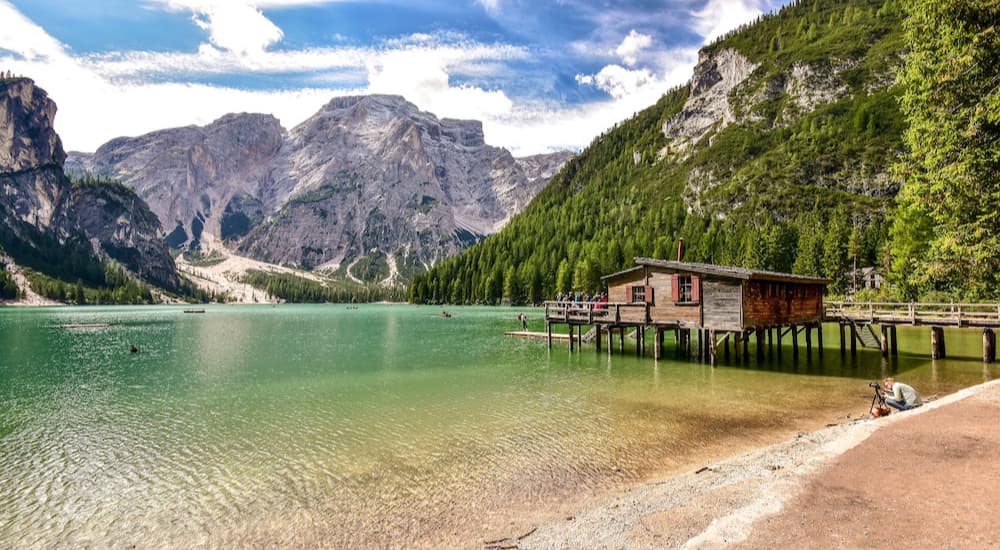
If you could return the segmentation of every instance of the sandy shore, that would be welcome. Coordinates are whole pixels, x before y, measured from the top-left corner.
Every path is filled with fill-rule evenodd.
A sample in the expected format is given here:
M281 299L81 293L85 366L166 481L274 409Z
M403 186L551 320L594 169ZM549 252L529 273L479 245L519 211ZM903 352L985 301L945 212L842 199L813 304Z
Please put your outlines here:
M940 456L914 451L910 442L920 440L920 448L933 448L938 444L933 435L912 435L926 432L932 434L958 430L968 432L992 432L990 440L962 434L952 447L973 441L986 442L990 458L1000 451L1000 441L994 421L1000 409L1000 379L957 392L915 410L875 420L850 421L810 433L801 433L786 441L706 464L706 468L645 484L565 518L502 541L484 541L484 548L532 549L573 548L715 548L727 546L768 547L789 545L811 547L850 548L917 540L905 533L892 533L892 516L869 516L871 511L881 509L882 493L910 482L906 473L921 466L923 486L928 492L917 507L898 502L896 511L913 515L915 507L929 525L935 518L954 517L952 511L963 506L961 491L948 491L954 498L940 498L934 487L952 485L956 476L980 487L984 483L968 470L970 457L984 457L984 453L957 452ZM963 539L941 538L945 546L991 547L1000 537L985 527ZM996 468L991 468L989 494L976 496L983 515L995 508L1000 492ZM922 523L911 518L906 524L911 530ZM845 515L857 519L854 523L836 519ZM897 491L902 499L914 497L905 491ZM878 531L882 538L871 538Z

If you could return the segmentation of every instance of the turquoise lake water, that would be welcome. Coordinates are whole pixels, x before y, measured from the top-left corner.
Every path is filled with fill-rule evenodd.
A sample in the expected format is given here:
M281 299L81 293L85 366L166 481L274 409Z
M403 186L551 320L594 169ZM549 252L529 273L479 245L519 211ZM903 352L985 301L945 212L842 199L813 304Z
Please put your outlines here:
M931 362L928 329L899 329L901 356L884 361L877 351L863 350L856 359L840 356L835 326L827 327L825 353L793 360L789 347L781 358L712 367L675 357L668 337L666 360L594 352L592 345L571 354L566 345L504 337L504 331L517 330L516 313L527 312L533 330L544 330L540 310L505 308L453 308L454 318L441 319L439 308L399 305L281 306L208 306L205 314L184 314L181 307L0 308L0 548L305 546L310 547L476 547L492 534L515 534L541 522L569 515L591 500L694 464L865 412L871 395L866 383L893 374L927 395L941 395L994 378L1000 367L982 365L979 331L947 331L949 359ZM107 323L107 328L66 328L85 323Z

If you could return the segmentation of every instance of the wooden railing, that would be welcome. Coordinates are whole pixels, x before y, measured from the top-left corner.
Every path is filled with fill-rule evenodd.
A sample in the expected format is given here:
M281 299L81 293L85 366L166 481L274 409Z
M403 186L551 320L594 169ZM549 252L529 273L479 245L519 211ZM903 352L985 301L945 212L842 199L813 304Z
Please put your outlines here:
M649 305L644 303L594 302L545 301L545 317L548 322L583 324L606 323L644 323L649 322Z
M824 302L824 318L829 321L834 321L895 324L963 326L974 327L1000 327L1000 304L992 303L903 303L881 302Z

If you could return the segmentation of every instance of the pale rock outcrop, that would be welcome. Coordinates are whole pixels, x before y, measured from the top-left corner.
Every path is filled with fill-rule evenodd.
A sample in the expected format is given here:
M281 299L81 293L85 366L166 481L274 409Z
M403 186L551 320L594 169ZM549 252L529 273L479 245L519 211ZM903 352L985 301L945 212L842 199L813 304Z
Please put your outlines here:
M703 50L699 55L699 60L691 80L691 90L689 98L679 113L666 121L662 129L670 144L669 148L673 151L682 153L686 151L695 143L710 133L719 131L736 119L736 113L729 97L731 92L748 78L759 65L752 62L733 49L726 49L714 55L709 55Z

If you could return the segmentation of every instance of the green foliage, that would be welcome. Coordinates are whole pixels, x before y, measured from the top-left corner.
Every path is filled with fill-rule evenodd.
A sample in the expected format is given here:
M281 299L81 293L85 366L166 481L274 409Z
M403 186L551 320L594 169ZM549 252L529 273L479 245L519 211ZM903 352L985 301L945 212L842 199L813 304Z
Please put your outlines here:
M228 258L220 252L216 250L211 251L210 253L206 254L200 250L192 250L184 253L184 258L190 265L198 267L208 267L220 264Z
M357 278L362 281L370 283L376 283L386 279L390 274L390 268L385 254L378 250L373 250L368 254L359 259L351 268L351 273Z
M0 263L0 300L14 300L19 297L20 291L11 274L7 271L6 266L2 263Z
M588 148L572 159L539 195L499 233L413 279L409 298L416 302L498 303L502 297L533 302L522 289L534 283L545 297L572 290L590 293L603 289L599 276L631 267L635 256L673 258L677 240L684 238L687 251L685 259L830 277L841 290L843 274L853 263L848 244L853 234L858 265L880 265L886 237L884 225L895 187L861 190L855 182L879 182L901 149L904 121L896 102L897 90L872 83L889 80L901 49L900 14L896 1L844 0L815 2L796 2L750 27L733 32L707 48L711 52L733 47L760 65L744 87L735 89L731 101L751 111L686 152L671 150L662 131L663 123L681 110L690 93L687 87L671 90L652 106L597 137ZM806 63L820 71L836 69L847 90L836 100L802 114L782 92L767 100L760 100L797 63Z
M385 287L374 285L361 285L332 280L321 282L286 273L279 273L256 270L248 270L241 281L288 302L297 303L342 303L388 301L401 301L406 299L406 290L400 287Z
M120 266L108 262L105 266L105 285L100 287L85 286L81 280L71 283L31 270L26 270L25 275L33 291L40 295L52 300L80 305L93 304L150 304L155 302L148 286L131 278Z
M137 195L134 188L126 186L116 179L100 176L94 176L88 174L72 180L72 185L74 188L85 187L89 187L121 195Z
M1000 296L1000 91L997 68L1000 64L1000 4L993 0L912 0L907 2L906 39L910 52L899 82L903 90L902 109L910 123L904 139L909 151L898 164L896 174L904 183L900 193L898 211L892 229L892 278L910 298L936 291L961 295L971 300Z

